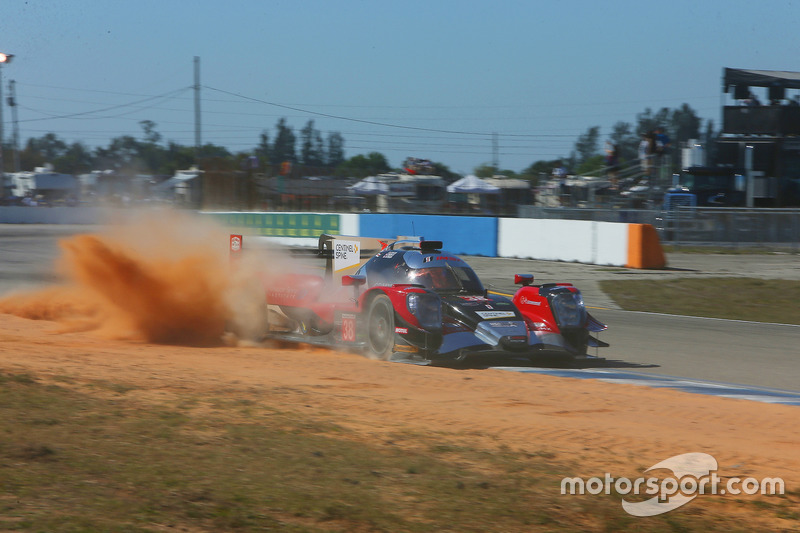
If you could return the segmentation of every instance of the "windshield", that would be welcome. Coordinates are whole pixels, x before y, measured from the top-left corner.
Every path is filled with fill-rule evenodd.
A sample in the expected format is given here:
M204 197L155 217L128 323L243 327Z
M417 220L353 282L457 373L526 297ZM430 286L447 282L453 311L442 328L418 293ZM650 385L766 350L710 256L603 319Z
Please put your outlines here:
M460 267L448 264L441 266L431 267L409 270L408 275L409 282L423 285L427 288L439 291L451 291L458 292L479 293L483 292L482 284L472 269L468 267Z

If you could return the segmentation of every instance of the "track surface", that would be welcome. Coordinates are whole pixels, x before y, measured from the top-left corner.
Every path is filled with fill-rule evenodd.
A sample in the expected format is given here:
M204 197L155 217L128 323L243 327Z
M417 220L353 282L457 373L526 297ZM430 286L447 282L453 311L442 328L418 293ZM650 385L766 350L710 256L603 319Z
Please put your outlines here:
M544 261L486 258L467 258L486 285L495 291L510 294L514 292L513 273L534 273L537 283L556 282L572 282L581 290L590 312L610 327L600 337L612 346L598 353L607 360L600 367L637 373L664 375L794 391L800 390L800 326L702 318L624 311L600 291L598 281L605 279L662 279L682 277L708 277L729 276L800 280L800 257L791 255L756 255L670 254L668 259L671 269L666 271L636 270Z

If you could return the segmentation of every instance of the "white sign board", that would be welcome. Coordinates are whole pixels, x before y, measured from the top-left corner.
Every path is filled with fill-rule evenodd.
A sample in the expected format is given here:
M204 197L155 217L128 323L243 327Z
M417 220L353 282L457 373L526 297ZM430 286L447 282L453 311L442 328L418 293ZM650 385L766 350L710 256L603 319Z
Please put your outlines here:
M333 240L333 268L336 273L360 264L360 243L357 241L341 240Z

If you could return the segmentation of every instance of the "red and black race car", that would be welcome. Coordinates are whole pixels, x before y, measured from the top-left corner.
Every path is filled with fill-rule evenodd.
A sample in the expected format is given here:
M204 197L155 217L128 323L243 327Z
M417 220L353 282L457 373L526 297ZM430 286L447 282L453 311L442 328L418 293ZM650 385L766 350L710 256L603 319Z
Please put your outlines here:
M335 259L344 254L358 252L357 238L324 235L320 237L319 254L326 258L325 275L291 273L266 288L266 301L271 311L267 334L295 341L320 343L361 350L376 359L403 359L429 363L465 360L473 356L534 357L544 354L557 354L570 358L585 356L588 348L609 346L591 335L608 328L588 314L579 290L567 283L534 286L531 274L516 274L515 283L522 285L511 299L487 291L474 271L464 260L443 250L441 241L409 240L381 241L383 248L365 262L354 265L355 272L336 281Z

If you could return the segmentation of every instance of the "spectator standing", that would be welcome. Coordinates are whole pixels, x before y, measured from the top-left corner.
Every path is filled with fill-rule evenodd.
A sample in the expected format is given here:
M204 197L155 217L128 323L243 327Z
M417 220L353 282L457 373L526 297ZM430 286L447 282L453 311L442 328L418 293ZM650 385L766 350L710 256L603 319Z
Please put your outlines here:
M569 188L566 183L567 175L567 171L560 159L556 164L552 171L552 178L557 180L560 200L561 205L565 205L567 199L569 195Z
M668 156L671 143L670 139L662 127L658 127L654 131L655 162L657 166L659 179L663 181L666 177L668 165Z
M756 107L761 105L760 101L755 94L751 92L749 95L749 98L745 100L745 105L747 106L751 106Z
M607 141L605 146L607 174L610 182L611 182L611 189L616 189L617 187L619 164L618 148L616 144L610 141Z
M667 154L671 144L671 140L670 139L662 127L659 127L654 130L655 136L655 140L656 154L660 156Z
M638 151L638 156L642 172L645 178L649 178L652 170L652 162L654 154L654 148L655 141L653 132L641 134L641 139Z

